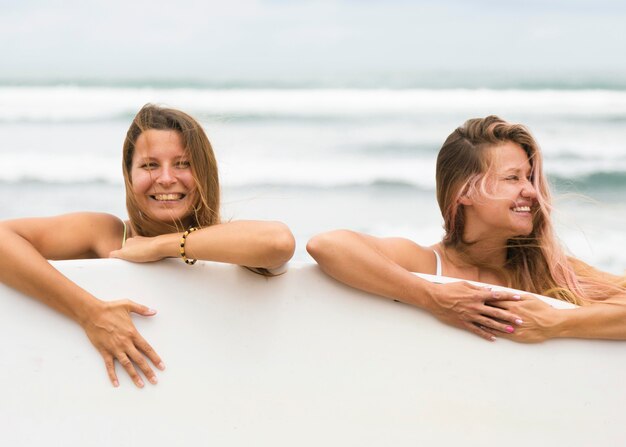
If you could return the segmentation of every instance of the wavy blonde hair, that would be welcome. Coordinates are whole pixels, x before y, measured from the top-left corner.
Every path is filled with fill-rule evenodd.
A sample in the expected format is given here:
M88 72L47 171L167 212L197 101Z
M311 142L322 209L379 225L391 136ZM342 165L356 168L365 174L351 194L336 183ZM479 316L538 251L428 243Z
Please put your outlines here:
M217 164L212 147L201 125L193 118L184 112L151 104L145 104L134 118L127 132L123 147L123 170L126 192L126 203L133 233L137 235L149 237L169 233L183 231L191 226L206 227L220 222L219 210L220 206L220 191ZM132 186L131 168L137 140L142 133L150 129L159 130L170 130L180 133L184 149L189 158L192 174L196 185L197 199L190 214L181 220L166 222L154 219L139 207Z
M599 271L577 259L567 256L556 238L551 218L552 200L549 186L543 171L543 161L539 146L525 125L511 124L496 116L489 116L485 118L470 119L450 134L438 154L436 172L437 198L444 221L445 234L442 241L444 248L453 248L463 257L475 265L498 271L505 277L510 287L544 295L581 305L587 302L604 300L613 296L626 293L626 278L613 275ZM506 262L504 267L475 262L469 257L467 248L473 243L464 240L465 218L464 206L460 202L462 195L477 194L487 198L487 177L492 165L495 150L505 142L517 143L525 151L531 166L531 181L537 195L537 205L534 209L532 231L529 235L516 237L508 240Z

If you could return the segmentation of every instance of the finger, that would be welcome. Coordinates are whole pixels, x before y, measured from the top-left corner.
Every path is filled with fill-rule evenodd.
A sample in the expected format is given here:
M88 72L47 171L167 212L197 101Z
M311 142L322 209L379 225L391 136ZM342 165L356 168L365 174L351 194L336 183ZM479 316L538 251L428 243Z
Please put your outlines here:
M463 324L466 329L484 339L488 341L492 341L492 342L496 340L496 336L488 330L488 329L472 323L464 322Z
M506 324L500 322L486 317L480 317L474 322L485 329L492 330L508 334L512 334L515 330L513 326Z
M508 292L501 290L495 289L485 291L485 301L517 301L521 300L520 294L512 292Z
M114 387L119 387L119 382L116 373L115 369L114 358L108 353L100 351L103 358L107 372L109 378Z
M119 250L114 250L109 253L109 258L119 258Z
M157 384L158 380L154 372L144 357L140 352L135 349L130 349L127 354L130 358L134 364L138 366L150 383Z
M481 314L490 318L499 320L510 323L515 325L519 325L523 324L523 320L517 315L509 312L499 307L493 306L495 305L487 304L484 311Z
M146 340L142 336L138 334L134 339L135 345L139 351L146 355L155 366L161 370L165 370L165 365L160 357Z
M133 363L125 353L119 353L116 357L119 362L122 366L127 372L133 381L139 388L143 388L144 384L143 380L141 378L135 369Z
M146 306L136 303L132 301L128 301L129 310L132 312L145 316L151 316L156 315L157 311Z

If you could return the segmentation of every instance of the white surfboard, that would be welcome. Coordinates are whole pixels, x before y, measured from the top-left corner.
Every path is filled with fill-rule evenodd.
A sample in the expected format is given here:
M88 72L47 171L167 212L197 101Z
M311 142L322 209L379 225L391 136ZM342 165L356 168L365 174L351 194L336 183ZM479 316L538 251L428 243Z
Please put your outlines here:
M626 364L626 342L555 340L532 346L501 339L492 344L464 331L446 326L421 310L351 289L329 278L311 263L293 263L285 275L269 279L235 266L202 262L190 267L175 259L144 265L109 259L103 260L53 262L60 271L104 300L129 298L159 310L155 318L134 317L138 329L164 359L168 369L158 374L159 385L136 389L119 365L120 389L111 387L100 358L78 325L32 299L0 285L0 441L3 446L337 446L538 445L598 446L621 445L624 437L626 390L622 383Z
M577 307L576 305L549 297L544 296L516 289L499 286L496 286L476 281L469 281L461 279L449 277L434 275L419 273L414 273L419 277L433 283L440 284L445 284L464 281L479 287L487 287L496 290L506 291L522 295L531 295L557 309L573 309Z

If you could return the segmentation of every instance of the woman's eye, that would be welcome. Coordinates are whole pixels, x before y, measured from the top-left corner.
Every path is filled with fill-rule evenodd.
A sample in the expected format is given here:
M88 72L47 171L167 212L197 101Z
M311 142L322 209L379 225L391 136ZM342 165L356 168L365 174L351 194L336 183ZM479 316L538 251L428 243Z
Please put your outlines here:
M512 175L507 177L506 176L506 180L511 181L519 181L519 177L516 175Z
M157 168L159 166L155 163L151 162L149 162L142 164L140 167L143 169L148 170L152 170Z
M175 165L179 168L185 169L190 167L190 162L188 161L180 161Z

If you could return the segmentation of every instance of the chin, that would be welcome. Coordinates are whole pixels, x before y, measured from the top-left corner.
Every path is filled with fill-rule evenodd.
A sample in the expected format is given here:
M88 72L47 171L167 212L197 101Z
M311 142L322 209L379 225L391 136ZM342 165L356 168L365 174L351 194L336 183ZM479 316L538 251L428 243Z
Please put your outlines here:
M518 230L516 236L513 237L526 237L530 236L533 232L533 227L529 228L527 228Z
M178 225L182 222L183 224L191 217L192 213L187 209L182 210L168 209L148 209L144 211L150 218L154 220L165 224L169 224Z

